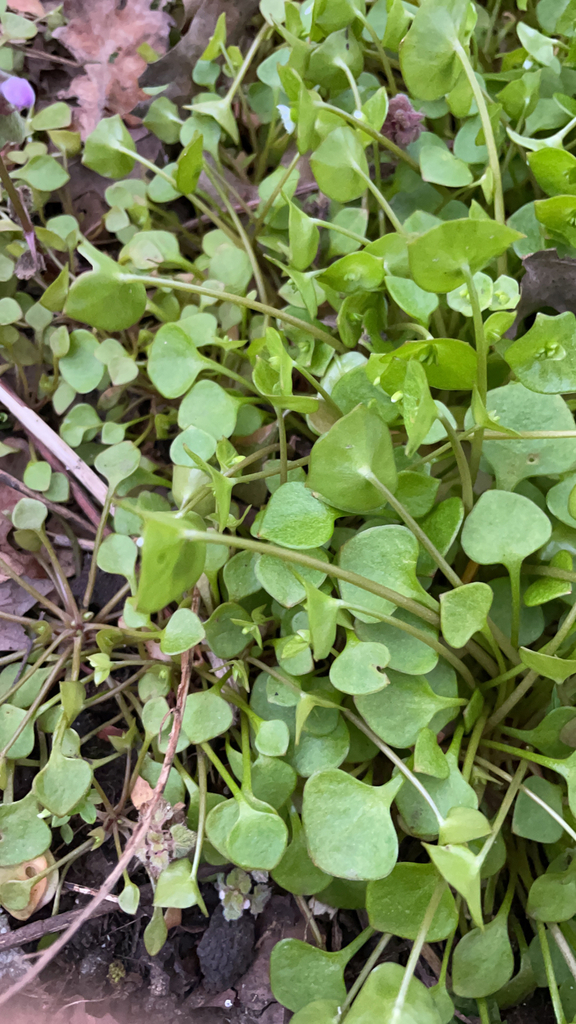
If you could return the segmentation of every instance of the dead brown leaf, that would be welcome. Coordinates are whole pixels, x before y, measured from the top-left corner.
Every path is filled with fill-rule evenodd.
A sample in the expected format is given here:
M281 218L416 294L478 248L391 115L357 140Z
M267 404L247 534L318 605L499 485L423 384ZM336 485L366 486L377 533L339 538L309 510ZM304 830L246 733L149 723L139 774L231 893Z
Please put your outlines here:
M525 271L520 287L521 296L513 326L507 333L506 337L515 338L520 325L525 318L546 307L560 313L568 311L576 313L576 303L574 287L576 282L576 259L569 257L560 257L555 249L546 249L531 254L522 260Z
M34 598L29 595L16 581L9 579L0 585L0 610L15 615L24 616L35 604ZM0 619L0 651L7 652L25 649L28 641L27 635L24 629L20 624ZM46 595L54 589L52 583L49 579L32 580L24 575L23 580L32 584L41 594Z
M16 11L20 14L29 14L35 17L40 18L44 16L46 12L40 0L9 0L7 5L9 9Z
M242 38L251 20L258 11L259 0L203 0L197 3L190 1L186 16L191 19L188 29L177 44L161 59L148 66L141 80L142 86L168 85L163 94L178 103L187 101L192 92L197 92L200 87L194 86L191 81L191 69L200 57L215 29L220 14L226 14L227 45L238 44Z
M76 114L77 127L84 138L92 131L103 116L128 114L145 95L138 84L138 79L148 64L136 51L145 43L159 53L165 53L170 25L170 17L162 11L151 10L151 0L97 0L64 0L64 11L69 24L55 30L54 35L84 67L85 73L73 79L65 95L77 99L79 108Z
M153 793L152 787L140 775L136 781L131 793L131 799L134 806L138 811L146 803L150 801Z

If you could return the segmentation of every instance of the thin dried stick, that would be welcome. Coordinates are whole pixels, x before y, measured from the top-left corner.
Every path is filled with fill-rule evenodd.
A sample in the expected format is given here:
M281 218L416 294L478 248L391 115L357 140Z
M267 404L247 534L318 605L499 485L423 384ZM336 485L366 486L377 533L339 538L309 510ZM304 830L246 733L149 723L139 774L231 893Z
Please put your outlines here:
M0 952L37 940L48 934L58 932L75 921L78 916L82 913L84 908L74 909L43 920L33 922L18 929L0 934ZM118 903L107 897L94 911L90 916L95 917L118 910Z
M75 523L78 528L94 532L94 527L92 523L83 519L73 511L69 509L66 506L50 501L43 494L41 499L48 509ZM14 477L5 470L0 470L0 483L3 483L27 497L38 499L38 493L30 489L21 481ZM22 438L22 445L26 444ZM67 541L65 547L70 543Z
M86 920L93 916L96 909L102 904L133 858L138 847L144 840L149 828L155 811L164 791L175 754L181 727L184 704L188 693L190 682L191 661L190 652L185 652L182 656L182 669L176 704L173 715L173 724L166 753L158 781L149 802L145 806L141 822L136 828L116 866L101 887L98 893L80 913L56 942L43 952L32 968L0 996L0 1006L5 1004L14 996L25 988L40 975L45 968L64 947Z
M105 503L107 491L107 486L87 464L31 409L8 387L0 381L0 401L39 442L43 442L49 452L56 456L68 472L72 473L88 490L101 506Z

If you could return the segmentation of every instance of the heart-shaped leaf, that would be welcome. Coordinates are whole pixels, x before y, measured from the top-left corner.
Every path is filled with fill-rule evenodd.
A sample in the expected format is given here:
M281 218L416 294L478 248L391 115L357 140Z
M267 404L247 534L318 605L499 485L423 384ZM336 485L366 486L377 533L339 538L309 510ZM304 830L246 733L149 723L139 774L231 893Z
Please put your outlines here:
M418 935L422 921L439 880L438 873L432 864L398 863L385 879L369 882L367 890L367 908L370 924L381 932L389 932L400 937L414 940ZM456 926L457 916L454 898L447 887L443 894L426 937L426 941L433 942L448 938Z
M460 587L442 594L440 599L442 632L447 642L454 648L464 647L470 638L476 633L484 629L486 625L486 621L493 599L493 593L487 584L477 582Z
M462 698L441 697L433 691L428 682L423 676L406 675L392 670L388 670L389 685L378 692L356 697L355 702L358 709L369 726L386 742L395 747L410 747L416 742L419 731L430 723L436 713L444 709L455 708L466 702Z
M312 450L307 484L310 489L319 493L334 506L350 512L367 512L381 507L385 500L382 494L366 476L371 473L390 490L396 490L397 476L389 430L379 415L363 405L359 405L351 412L337 421L315 444Z
M416 566L418 558L418 544L411 532L403 526L390 525L370 528L356 535L341 548L339 560L342 568L353 571L392 589L429 607L436 607L420 585L416 577ZM390 601L362 590L349 582L340 581L340 590L342 598L347 604L360 606L369 611L387 615L392 614L396 606ZM358 612L357 617L363 621L372 621L370 615Z
M514 958L508 935L507 915L501 913L482 930L475 928L460 939L454 951L452 965L453 986L456 995L471 998L482 998L493 994L509 981L514 971Z
M488 220L457 219L445 222L419 236L408 243L408 248L411 273L417 284L428 291L444 293L450 291L465 283L466 273L481 270L491 259L502 254L515 241L521 237L520 233L504 225Z
M469 558L483 565L499 563L514 568L525 558L548 542L552 529L548 517L531 501L522 495L505 491L494 490L483 493L466 521L462 532L462 545Z
M347 1017L350 1024L385 1024L393 1019L392 1014L404 981L404 967L390 962L381 964L372 971L356 999ZM416 1021L420 1024L441 1024L441 1019L430 992L422 982L412 976L407 987L402 1010L398 1017L398 1024L411 1024Z
M359 781L341 770L319 771L307 780L304 790L303 818L308 848L314 863L328 874L350 879L373 879L385 877L392 869L398 857L397 836L390 817L390 806L403 782L403 777L396 778L382 787L373 787Z

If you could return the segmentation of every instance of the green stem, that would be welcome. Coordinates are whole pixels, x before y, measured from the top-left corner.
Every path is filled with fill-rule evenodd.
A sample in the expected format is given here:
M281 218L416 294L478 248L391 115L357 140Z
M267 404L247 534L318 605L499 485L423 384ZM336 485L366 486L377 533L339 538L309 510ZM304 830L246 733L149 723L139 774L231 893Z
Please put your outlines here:
M466 782L470 782L474 761L483 733L488 715L486 710L479 718L476 723L469 740L464 763L462 770L462 775Z
M524 696L539 677L535 671L530 671L519 684L507 700L496 710L487 723L489 728L493 728L501 722ZM552 655L557 651L566 637L570 632L576 620L576 602L570 610L564 622L554 637L545 647L545 653Z
M204 170L221 200L224 204L240 238L250 262L256 283L260 300L265 303L267 302L267 295L264 280L252 246L240 219L219 183L212 172L209 163L205 161L204 166Z
M347 602L341 602L347 610L369 616L390 626L398 629L412 636L432 649L454 667L471 689L475 689L477 684L469 669L455 654L441 643L436 636L432 636L410 623L405 622L395 616L389 616L361 606Z
M523 778L527 770L528 766L527 761L519 765L499 809L495 820L492 827L492 831L486 840L478 856L481 865L483 864L497 838L522 783Z
M387 600L435 626L439 623L438 614L415 601L363 576L330 563L326 563L302 552L282 548L275 545L211 531L185 530L186 539L203 543L221 544L280 558L281 560L308 567L342 580Z
M384 48L373 25L372 25L367 17L363 15L357 9L356 15L370 34L378 52L385 74L390 94L394 97L397 93L397 89L396 84L390 63Z
M261 43L267 35L273 31L266 21L259 30L243 60L242 64L228 90L225 97L225 103L230 104L236 92L242 83L244 78Z
M342 1005L340 1012L339 1024L342 1024L348 1012L353 1001L356 997L361 988L387 946L392 936L388 933L383 935L374 949L348 993Z
M197 876L200 863L205 831L205 825L207 813L207 780L206 763L202 749L198 745L197 750L198 772L198 788L199 812L196 843L191 871L191 877L197 886ZM198 887L198 895L199 905L204 915L208 917L208 912Z
M276 413L280 446L280 485L287 483L288 477L288 463L287 446L286 427L282 409L277 408Z
M457 588L463 585L461 580L438 550L419 524L413 518L404 506L395 496L376 476L370 469L363 469L360 474L367 480L382 494L408 527L418 541L439 567L453 587Z
M342 417L342 411L331 396L314 376L306 369L299 365L296 365L295 368L316 390L321 396L324 401L334 415L338 419ZM576 572L575 577L576 580Z
M239 800L242 799L242 794L240 789L221 761L212 749L208 743L200 743L200 748L212 763L216 769L234 797Z
M473 486L470 472L470 468L456 431L450 422L446 417L439 417L447 433L452 446L461 482L462 492L462 498L466 514L472 510L473 504Z
M481 1024L490 1024L490 1017L487 1005L486 998L481 997L476 1000L479 1013L480 1019Z
M315 225L320 228L324 228L328 230L334 231L357 242L362 245L365 245L369 242L367 238L336 223L331 221L322 220L321 218L310 218Z
M551 566L539 566L528 564L522 565L521 573L525 575L547 577L562 580L573 583L576 582L576 572L555 568Z
M486 405L487 385L487 360L489 347L486 340L483 321L476 287L470 267L467 265L463 268L472 311L478 363L477 376L477 385L479 394L483 404Z
M95 537L88 579L86 588L83 599L83 608L87 609L90 603L96 579L97 569L97 561L98 551L103 538L104 531L107 521L112 501L112 491L109 489L107 494Z
M346 351L342 343L327 332L321 329L279 309L246 297L175 279L127 273L123 273L119 276L122 281L129 283L140 283L154 288L163 287L187 292L198 295L204 295L219 302L226 301L264 314L289 324L328 344L338 352L342 353ZM222 368L223 374L226 368Z
M558 924L553 923L549 923L548 927L553 936L555 941L574 980L576 980L576 959Z
M434 890L410 953L402 981L390 1018L390 1024L400 1024L402 1017L405 1000L427 935L447 884L443 879L439 879Z
M40 532L40 537L47 552L62 591L62 595L65 603L67 612L74 624L80 625L79 613L77 605L66 576L63 571L55 551L45 530L43 528Z
M511 585L512 609L511 642L514 647L518 647L518 643L520 624L521 602L520 577L520 563L508 567Z
M333 62L333 64L341 69L344 73L348 81L354 100L356 111L359 116L359 120L362 116L362 104L357 84L355 79L349 67L342 58L336 58Z
M487 388L487 370L488 348L485 335L483 320L476 288L470 268L466 265L463 269L465 275L473 317L477 357L477 389L484 406L486 402ZM474 430L472 443L470 466L471 481L475 481L479 468L485 431L483 427L477 426Z
M545 925L541 922L537 921L538 936L543 957L547 980L557 1024L567 1024L560 998L559 992L549 948Z
M277 197L281 192L289 178L292 172L296 168L301 156L297 151L289 165L286 167L285 172L281 177L273 191L266 201L259 215L253 230L254 237L257 236L261 228L268 213Z
M241 741L243 770L242 781L242 790L246 793L252 795L251 768L251 755L250 732L249 718L247 714L240 712L241 726Z
M365 181L368 188L390 221L390 222L397 233L406 238L407 233L400 221L385 198L368 176L361 169L358 165L353 164L354 169Z
M405 151L379 132L374 129L364 121L360 121L352 115L341 109L330 104L324 103L321 108L339 116L350 124L355 128L365 133L382 147L387 149L398 159L406 163L419 174L420 170L419 163Z
M484 95L476 76L468 55L458 40L454 40L454 49L461 63L476 101L484 132L486 145L488 150L489 164L493 177L494 199L494 219L501 224L505 224L505 212L501 174L496 143L488 110Z

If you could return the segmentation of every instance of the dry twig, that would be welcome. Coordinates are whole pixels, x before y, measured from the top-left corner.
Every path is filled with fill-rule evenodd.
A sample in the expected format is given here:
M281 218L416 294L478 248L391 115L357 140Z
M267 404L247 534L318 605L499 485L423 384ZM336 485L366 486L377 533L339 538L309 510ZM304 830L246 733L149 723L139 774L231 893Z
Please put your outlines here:
M40 975L45 968L64 947L85 921L93 916L96 909L104 902L114 886L130 863L148 831L156 808L163 794L175 754L180 731L184 704L189 691L191 660L189 651L182 654L182 669L176 704L173 715L173 724L166 753L158 781L149 803L145 806L140 823L135 829L124 851L117 864L101 887L98 893L78 915L60 938L41 954L38 960L30 970L4 993L0 997L0 1006L6 1003L14 996L25 988Z

